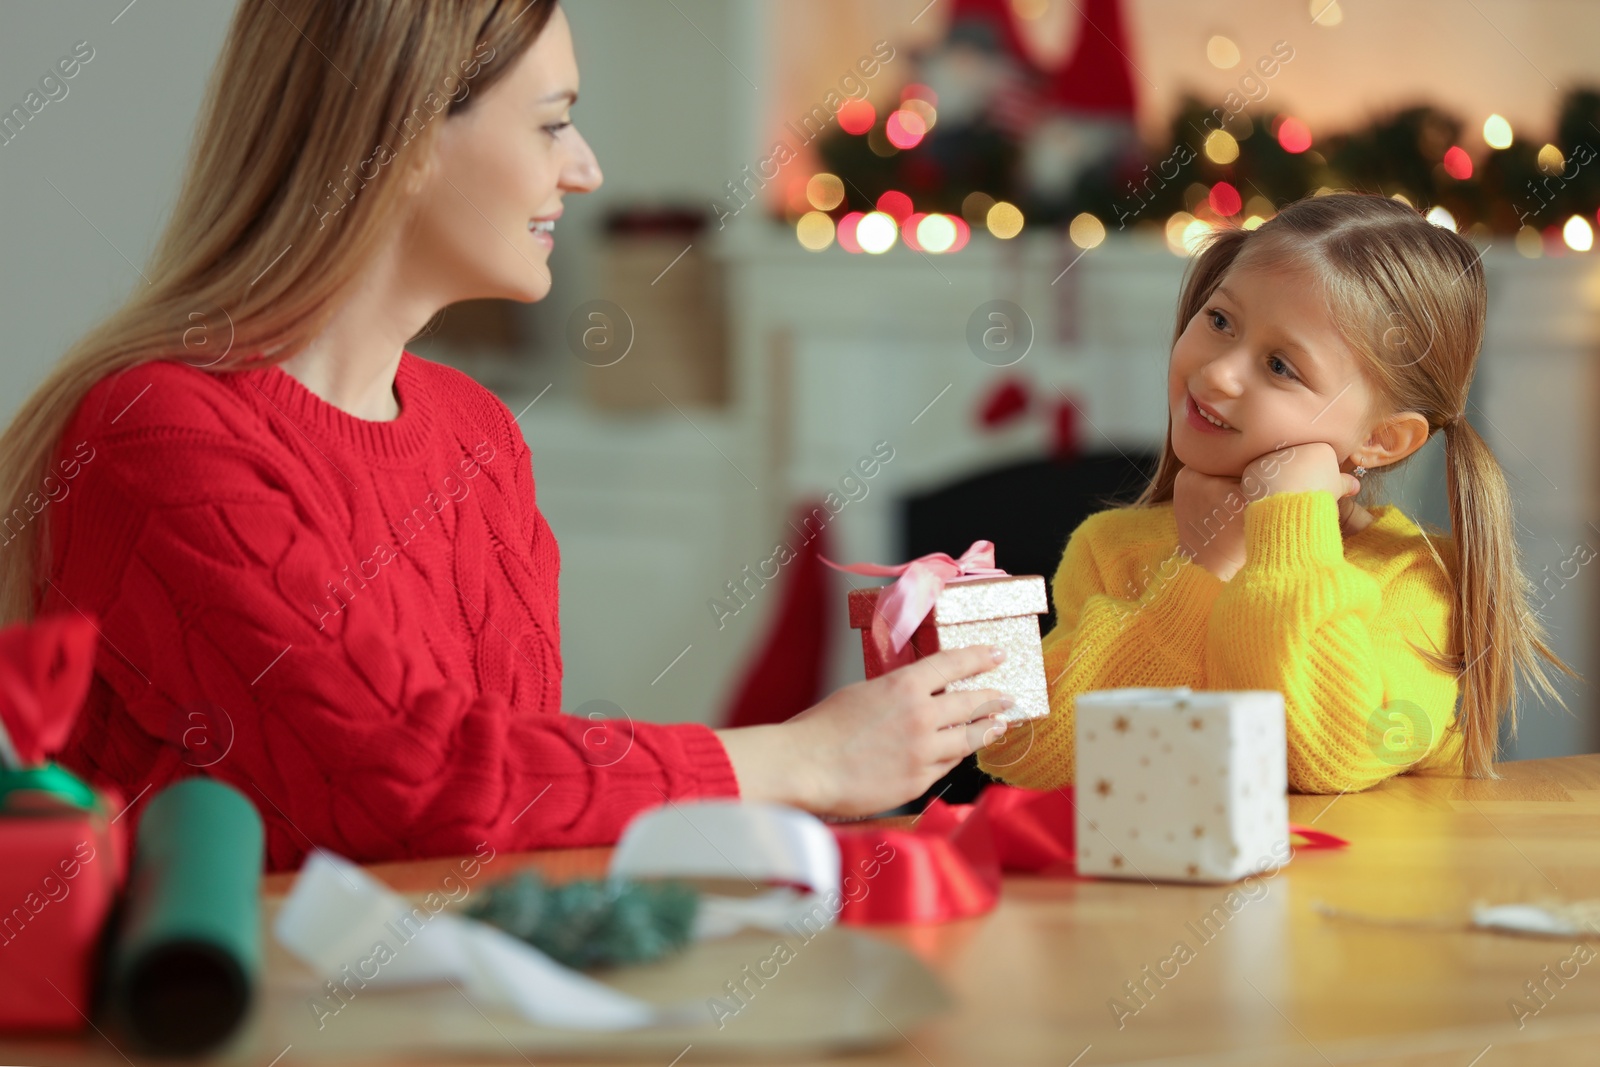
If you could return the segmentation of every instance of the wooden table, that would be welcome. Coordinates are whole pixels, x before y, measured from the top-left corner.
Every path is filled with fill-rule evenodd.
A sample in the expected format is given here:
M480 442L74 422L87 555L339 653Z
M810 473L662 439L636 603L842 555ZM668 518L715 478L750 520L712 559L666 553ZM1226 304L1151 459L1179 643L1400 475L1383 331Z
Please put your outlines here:
M875 1055L834 1058L832 1064L1048 1064L1093 1067L1100 1064L1227 1065L1377 1064L1488 1067L1600 1063L1600 942L1526 938L1422 924L1392 925L1324 915L1317 902L1351 913L1404 920L1467 920L1473 903L1600 899L1600 755L1502 764L1498 781L1402 777L1366 793L1333 797L1291 796L1291 819L1351 839L1347 851L1302 851L1285 870L1260 880L1247 895L1240 887L1007 877L1000 906L986 917L941 926L856 928L904 944L942 977L957 1000L954 1013L909 1032L904 1043ZM531 865L556 878L602 874L610 850L588 849L498 856L496 875ZM441 884L451 860L379 865L372 871L402 892L422 892ZM91 1034L78 1051L47 1062L116 1062ZM276 874L265 881L268 894L283 894L293 876ZM0 1042L0 1063L46 1062L14 1058Z

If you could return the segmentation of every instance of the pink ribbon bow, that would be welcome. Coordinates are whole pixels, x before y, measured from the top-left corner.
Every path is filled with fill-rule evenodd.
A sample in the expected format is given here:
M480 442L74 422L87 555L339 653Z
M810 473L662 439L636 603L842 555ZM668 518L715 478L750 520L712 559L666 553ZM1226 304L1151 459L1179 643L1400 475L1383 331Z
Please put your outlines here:
M875 643L884 653L886 663L909 662L901 655L912 635L927 616L947 583L980 578L1006 576L1007 572L994 566L994 544L986 539L974 542L957 560L944 553L932 553L899 565L863 563L839 565L823 557L822 561L837 570L866 576L897 577L896 581L878 599L871 630Z

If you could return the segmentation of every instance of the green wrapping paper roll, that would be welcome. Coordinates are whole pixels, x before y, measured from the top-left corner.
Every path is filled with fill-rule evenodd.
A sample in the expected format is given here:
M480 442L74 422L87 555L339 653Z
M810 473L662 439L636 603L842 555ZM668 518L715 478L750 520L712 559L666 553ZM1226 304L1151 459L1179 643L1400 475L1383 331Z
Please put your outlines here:
M121 928L111 952L109 1007L118 1024L154 1052L191 1055L218 1045L234 1031L249 1009L260 966L260 882L263 860L263 826L254 805L238 790L209 778L180 780L151 799L139 825Z

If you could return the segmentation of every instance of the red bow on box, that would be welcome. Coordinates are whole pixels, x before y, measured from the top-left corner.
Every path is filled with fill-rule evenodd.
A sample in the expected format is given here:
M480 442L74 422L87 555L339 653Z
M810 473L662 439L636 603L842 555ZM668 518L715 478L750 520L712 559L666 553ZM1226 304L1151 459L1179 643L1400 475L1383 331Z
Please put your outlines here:
M37 766L63 747L91 682L97 633L90 621L77 614L41 618L28 625L16 625L0 630L0 763L15 769Z
M990 577L1005 577L1007 572L994 566L994 544L987 540L975 541L958 560L945 553L931 553L902 564L888 565L865 563L841 565L822 557L822 562L839 571L868 576L897 578L881 597L872 620L871 633L886 670L911 662L913 656L903 652L912 635L931 611L947 583Z

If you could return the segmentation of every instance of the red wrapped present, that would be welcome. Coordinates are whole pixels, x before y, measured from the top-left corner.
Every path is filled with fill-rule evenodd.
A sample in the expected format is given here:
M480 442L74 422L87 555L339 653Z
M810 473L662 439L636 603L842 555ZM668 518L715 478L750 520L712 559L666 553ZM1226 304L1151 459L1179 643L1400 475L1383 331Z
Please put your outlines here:
M50 618L0 631L0 1030L78 1029L87 1025L102 932L126 873L124 828L115 821L123 804L113 790L95 790L66 769L47 761L61 747L84 700L92 673L96 634L88 619L75 616Z
M997 689L1012 696L1017 704L998 717L1008 721L1041 718L1050 713L1037 615L1048 611L1043 576L1013 576L993 566L993 544L978 540L958 560L939 552L893 567L875 564L829 565L849 573L897 578L890 586L852 590L848 596L850 625L862 631L865 676L871 678L940 650L987 643L1005 648L1008 658L993 670L948 684L952 690Z

